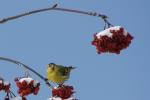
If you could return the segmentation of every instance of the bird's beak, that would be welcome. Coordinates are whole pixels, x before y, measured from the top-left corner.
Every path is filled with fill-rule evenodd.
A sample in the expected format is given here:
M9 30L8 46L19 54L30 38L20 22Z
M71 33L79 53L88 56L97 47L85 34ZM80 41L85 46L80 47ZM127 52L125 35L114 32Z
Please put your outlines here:
M51 66L48 64L47 67L48 68Z

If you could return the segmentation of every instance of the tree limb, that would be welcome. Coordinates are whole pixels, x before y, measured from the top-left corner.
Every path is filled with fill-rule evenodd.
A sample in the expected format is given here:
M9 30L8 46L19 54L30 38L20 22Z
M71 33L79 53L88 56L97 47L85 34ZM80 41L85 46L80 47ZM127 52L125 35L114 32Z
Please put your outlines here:
M61 11L66 12L76 13L81 14L93 16L99 17L103 19L105 23L109 24L107 25L112 25L108 22L107 18L109 18L105 15L96 13L97 12L89 12L77 10L69 9L65 8L61 8L57 7L59 5L56 4L51 7L40 9L27 12L17 15L8 17L6 18L0 19L0 24L4 23L11 20L18 19L18 18L30 15L37 13L43 12L51 10Z
M11 58L0 57L0 60L2 60L14 63L15 64L19 65L19 66L24 68L27 69L32 72L39 77L44 81L45 81L46 85L48 85L49 88L53 88L51 84L48 82L47 78L44 77L36 71L30 67L18 61L10 59ZM1 78L1 77L0 76L0 78Z

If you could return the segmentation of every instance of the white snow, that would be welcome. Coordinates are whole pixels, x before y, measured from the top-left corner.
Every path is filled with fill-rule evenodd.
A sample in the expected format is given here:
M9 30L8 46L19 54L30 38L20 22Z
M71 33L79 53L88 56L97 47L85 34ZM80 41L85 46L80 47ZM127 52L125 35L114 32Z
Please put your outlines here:
M10 83L6 81L5 82L2 80L0 80L0 84L4 83L2 84L7 85L11 84Z
M18 81L20 82L27 81L25 82L30 83L33 79L29 77L27 78L22 78Z
M0 79L0 83L3 83L2 79L1 81Z
M46 100L63 100L61 98L57 97L53 97L48 99Z
M59 88L55 86L56 87L52 87L55 89Z
M63 100L59 97L53 97L48 99L46 100ZM75 100L75 98L73 97L66 99L62 99L65 100Z
M5 80L4 85L9 85L10 83L6 81Z
M116 30L117 31L121 28L123 27L120 26L113 26L115 27L111 27L100 32L95 35L99 38L102 36L105 36L112 37L113 34L109 31L112 30ZM123 33L126 37L127 35L128 34L126 30L125 29Z
M9 100L21 100L23 99L19 96L18 96L16 97L15 97Z
M39 82L36 80L34 80L33 86L36 87Z
M26 78L22 78L18 81L21 82L26 81L28 85L33 79L29 77ZM34 80L34 81L33 85L36 86L39 82Z

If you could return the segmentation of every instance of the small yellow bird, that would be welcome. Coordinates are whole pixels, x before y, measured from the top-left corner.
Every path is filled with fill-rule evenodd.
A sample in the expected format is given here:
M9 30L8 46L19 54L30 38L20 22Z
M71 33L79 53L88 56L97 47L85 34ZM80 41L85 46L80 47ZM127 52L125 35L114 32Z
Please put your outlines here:
M62 84L69 79L71 70L75 68L75 67L70 66L68 67L63 66L61 65L57 65L53 63L49 63L51 64L48 64L47 69L47 78L48 80L58 84Z

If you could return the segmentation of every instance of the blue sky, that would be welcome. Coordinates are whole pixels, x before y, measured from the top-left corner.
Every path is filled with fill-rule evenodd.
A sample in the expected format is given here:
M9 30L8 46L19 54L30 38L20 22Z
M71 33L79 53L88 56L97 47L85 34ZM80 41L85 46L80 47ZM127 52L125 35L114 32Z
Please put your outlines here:
M94 33L103 30L103 21L95 17L88 16L54 11L45 12L22 18L5 23L0 25L0 56L7 57L18 60L30 66L36 70L40 73L45 76L46 74L45 70L47 64L53 62L57 64L67 65L65 66L72 65L78 68L72 72L70 80L66 83L74 86L76 91L75 96L80 100L150 100L150 65L149 61L150 57L150 41L149 37L150 19L149 7L150 1L148 0L112 0L114 1L106 0L60 0L35 0L25 1L19 0L1 0L0 5L0 19L5 17L14 15L35 9L47 7L52 5L56 3L61 7L83 10L84 11L96 11L109 16L109 21L114 25L120 25L126 28L134 37L132 44L126 49L122 51L120 55L112 54L103 54L99 55L97 54L94 46L92 46L90 42L92 41ZM24 76L22 69L15 65L7 62L1 61L0 64L0 76L1 76L12 83L12 90L16 91L13 79L18 76ZM29 96L28 99L31 100L45 100L51 96L51 91L45 85L43 81L33 74L32 73L32 77L41 81L41 90L37 96ZM0 100L4 97L4 93L0 92Z

